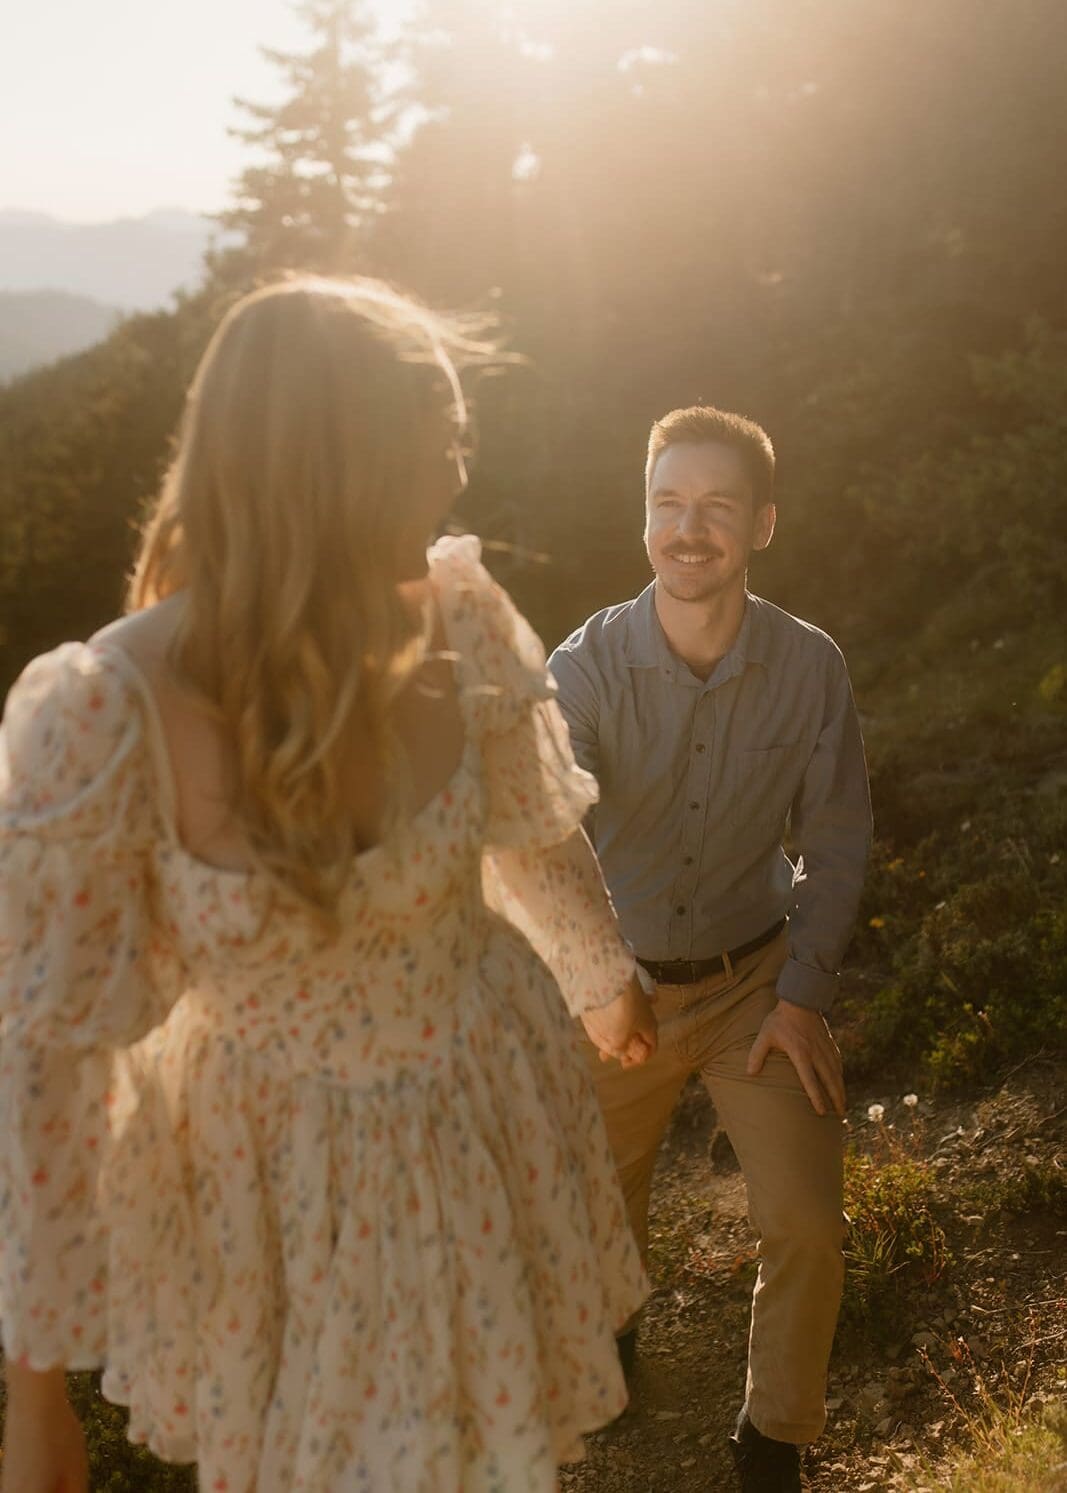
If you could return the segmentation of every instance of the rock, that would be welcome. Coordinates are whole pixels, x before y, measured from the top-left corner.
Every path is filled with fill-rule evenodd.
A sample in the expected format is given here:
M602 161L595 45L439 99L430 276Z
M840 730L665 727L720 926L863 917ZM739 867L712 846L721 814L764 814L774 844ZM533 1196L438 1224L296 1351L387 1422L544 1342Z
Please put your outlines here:
M897 1402L911 1395L915 1389L915 1384L912 1372L908 1369L891 1369L886 1388L888 1398L893 1402Z
M857 1398L857 1405L861 1411L869 1416L884 1413L885 1405L885 1390L883 1384L872 1382L864 1386Z
M921 1329L912 1336L911 1341L912 1345L917 1349L923 1349L928 1352L937 1346L938 1342L937 1338L932 1332L927 1329Z
M842 1398L836 1397L825 1400L825 1404L827 1411L836 1411L842 1406L843 1402Z

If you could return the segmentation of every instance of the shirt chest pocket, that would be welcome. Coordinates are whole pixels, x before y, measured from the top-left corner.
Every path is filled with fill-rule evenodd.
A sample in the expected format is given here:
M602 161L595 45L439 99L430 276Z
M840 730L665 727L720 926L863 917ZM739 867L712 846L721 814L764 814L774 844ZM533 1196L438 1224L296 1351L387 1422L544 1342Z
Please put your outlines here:
M727 798L723 816L724 822L742 829L747 826L782 827L801 782L804 764L804 743L798 740L739 751L725 778Z

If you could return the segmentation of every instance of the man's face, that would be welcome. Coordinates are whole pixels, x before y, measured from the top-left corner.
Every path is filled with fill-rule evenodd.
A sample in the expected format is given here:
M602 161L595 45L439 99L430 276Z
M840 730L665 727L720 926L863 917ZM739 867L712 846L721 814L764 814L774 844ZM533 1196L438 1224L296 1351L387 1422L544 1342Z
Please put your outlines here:
M661 453L651 473L646 504L645 543L650 562L663 591L678 601L705 601L743 582L750 554L767 546L773 532L775 511L772 503L754 507L752 484L742 454L735 448L716 441L673 444Z

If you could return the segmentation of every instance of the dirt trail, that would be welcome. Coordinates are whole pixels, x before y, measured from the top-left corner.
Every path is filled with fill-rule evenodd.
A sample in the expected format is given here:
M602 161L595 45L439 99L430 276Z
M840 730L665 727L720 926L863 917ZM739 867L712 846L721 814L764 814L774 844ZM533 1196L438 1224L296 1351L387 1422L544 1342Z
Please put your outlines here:
M1041 1208L997 1219L953 1214L953 1197L979 1174L1007 1186L1014 1168L1041 1157L1062 1164L1062 1065L1049 1065L989 1097L927 1109L925 1143L943 1190L951 1266L935 1284L909 1287L890 1333L842 1332L831 1363L828 1428L805 1460L805 1483L812 1493L888 1493L912 1486L919 1464L935 1462L954 1439L967 1440L962 1416L932 1376L913 1340L925 1338L933 1366L940 1365L965 1405L982 1379L998 1402L1023 1392L1055 1401L1067 1390L1063 1337L1067 1220ZM750 1294L755 1273L754 1240L747 1221L744 1186L727 1146L711 1142L715 1114L700 1084L689 1084L660 1155L652 1193L650 1263L654 1289L642 1323L631 1405L617 1424L589 1439L587 1462L563 1473L561 1493L733 1493L735 1481L726 1441L743 1394ZM862 1132L871 1095L850 1112L853 1133ZM1026 1350L1027 1333L1041 1347Z

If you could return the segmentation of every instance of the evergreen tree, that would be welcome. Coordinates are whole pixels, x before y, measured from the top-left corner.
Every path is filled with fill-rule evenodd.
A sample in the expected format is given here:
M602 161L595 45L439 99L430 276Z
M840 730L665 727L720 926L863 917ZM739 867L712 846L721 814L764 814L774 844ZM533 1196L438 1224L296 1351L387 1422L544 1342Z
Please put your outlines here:
M263 47L263 55L283 73L288 95L280 105L260 105L238 97L235 101L253 123L230 131L267 158L246 168L235 184L235 205L218 216L224 228L244 234L244 245L216 257L211 267L224 281L245 280L272 269L300 268L334 272L352 271L359 259L361 240L378 210L387 179L388 133L394 109L386 95L384 76L386 54L363 0L306 0L297 7L313 38L310 51L293 54Z

